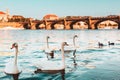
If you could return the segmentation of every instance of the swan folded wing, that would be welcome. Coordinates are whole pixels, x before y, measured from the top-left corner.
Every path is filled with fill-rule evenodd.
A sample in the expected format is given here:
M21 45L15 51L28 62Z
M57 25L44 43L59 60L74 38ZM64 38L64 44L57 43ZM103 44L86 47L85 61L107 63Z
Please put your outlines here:
M13 62L8 62L10 63L7 63L4 71L6 72L4 73L11 74L16 74L21 72L18 68L16 64L15 66Z
M42 68L41 70L60 70L64 69L64 66L62 65L56 65L58 66L54 65L47 65L47 66Z
M65 51L70 50L72 51L75 50L75 47L71 46L68 46L64 48Z
M42 62L38 65L35 66L39 68L37 69L46 70L59 70L64 69L64 67L61 62L57 61L46 61Z
M54 50L50 49L45 49L45 50L46 53L50 53Z
M74 51L76 49L74 47L70 46L69 47L65 47L64 50L65 53L70 53Z
M37 60L33 60L33 62L32 62L34 66L36 66L38 68L42 68L44 63L47 63L45 62L49 59L46 58L42 58L44 59L40 59L39 61Z

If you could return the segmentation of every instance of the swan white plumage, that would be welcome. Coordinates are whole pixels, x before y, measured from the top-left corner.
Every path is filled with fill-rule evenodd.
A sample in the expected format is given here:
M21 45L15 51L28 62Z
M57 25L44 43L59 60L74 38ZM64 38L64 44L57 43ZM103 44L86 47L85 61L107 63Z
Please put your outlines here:
M73 58L72 56L73 60L73 63L76 68L77 63L76 62L76 50L78 47L77 48L75 39L79 37L76 35L74 35L73 38L73 45L72 46L68 46L68 47L69 48L65 49L65 53L68 53L73 52ZM68 56L69 58L69 55Z
M58 62L60 61L54 61L46 60L39 62L41 63L35 66L39 69L35 70L35 73L49 73L53 74L58 73L60 72L62 75L62 79L64 80L65 68L65 61L64 50L64 46L69 44L65 43L67 42L63 42L61 46L62 60L63 61Z
M76 46L75 41L76 40L74 39L79 37L76 35L74 35L73 40L73 44L75 48Z
M10 61L10 62L6 64L4 71L7 75L12 75L14 80L18 80L19 75L21 72L22 71L18 69L17 62L18 49L18 45L19 44L15 43L13 44L11 49L15 48L15 52L16 50L15 54L14 61Z
M49 56L52 58L54 58L54 50L50 49L49 46L48 39L51 37L47 36L46 38L47 48L45 50L46 55L47 53L47 57L49 60Z
M71 46L67 46L65 49L65 53L68 53L72 51L76 50L77 46L76 48L76 44L75 41L76 43L75 39L79 36L75 35L73 37L73 45Z

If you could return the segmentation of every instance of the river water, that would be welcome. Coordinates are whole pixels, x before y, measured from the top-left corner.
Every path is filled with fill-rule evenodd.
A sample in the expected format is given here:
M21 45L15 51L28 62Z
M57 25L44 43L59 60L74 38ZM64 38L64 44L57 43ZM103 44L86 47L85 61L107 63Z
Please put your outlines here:
M35 74L34 72L36 69L36 65L35 67L34 62L39 64L41 60L42 59L46 57L43 50L45 49L46 45L46 36L50 36L49 43L51 48L52 48L56 49L55 54L55 60L61 60L60 56L61 52L57 50L61 47L61 42L68 42L68 44L72 45L73 43L73 36L78 34L78 38L76 38L76 44L77 48L75 62L76 60L77 66L73 65L73 59L72 52L65 57L66 68L65 69L65 80L120 80L120 32L119 30L0 30L0 80L12 80L11 76L6 75L4 72L5 64L9 61L14 58L14 48L12 51L10 48L12 44L12 43L17 42L19 46L19 49L18 64L22 72L19 77L19 80L61 80L61 76L60 73L56 74L49 74L41 73ZM102 42L105 46L101 48L98 47L98 42ZM114 42L116 44L113 46L108 46L108 41ZM50 65L45 65L48 66Z

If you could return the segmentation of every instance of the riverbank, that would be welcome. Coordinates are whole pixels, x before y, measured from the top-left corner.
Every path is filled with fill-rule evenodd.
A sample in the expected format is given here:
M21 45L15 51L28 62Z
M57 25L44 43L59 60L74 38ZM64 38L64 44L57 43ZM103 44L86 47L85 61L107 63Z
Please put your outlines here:
M10 26L12 26L14 28L22 28L21 24L18 22L0 22L0 28L4 28Z

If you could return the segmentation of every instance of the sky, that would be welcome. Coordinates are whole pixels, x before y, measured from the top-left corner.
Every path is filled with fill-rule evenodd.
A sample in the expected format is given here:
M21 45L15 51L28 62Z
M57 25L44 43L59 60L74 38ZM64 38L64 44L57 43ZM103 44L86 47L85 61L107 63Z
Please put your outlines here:
M119 15L120 13L120 0L0 0L0 11L1 11L5 12L8 8L9 10L10 15L21 15L25 17L29 17L37 19L42 19L45 15L50 14L55 14L60 17L71 16L100 16L115 15Z

